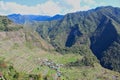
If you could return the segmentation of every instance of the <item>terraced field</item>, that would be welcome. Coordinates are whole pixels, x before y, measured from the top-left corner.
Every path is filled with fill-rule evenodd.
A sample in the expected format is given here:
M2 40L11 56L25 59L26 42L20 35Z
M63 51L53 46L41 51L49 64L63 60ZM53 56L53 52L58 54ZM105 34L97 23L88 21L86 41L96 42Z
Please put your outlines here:
M56 73L56 71L46 66L41 66L40 64L36 63L37 60L42 59L46 59L51 60L58 64L62 64L64 65L70 62L74 62L79 59L82 59L82 56L78 55L71 54L61 55L57 53L51 52L53 53L49 53L38 49L37 48L33 50L31 50L27 48L21 48L21 50L17 49L19 50L13 50L9 52L4 52L1 54L0 55L6 58L6 61L10 61L14 66L15 68L18 72L22 72L30 74L40 74L40 72L43 76L47 75L49 76L49 80L54 80L55 76L57 76ZM98 64L96 62L95 67L84 66L82 67L65 67L65 66L60 68L61 74L62 72L61 78L65 80L75 80L75 79L79 80L83 79L84 80L119 80L120 78L120 74L116 72L111 71L103 68Z
M63 55L59 53L58 53L53 50L52 51L46 50L48 48L46 44L43 43L46 43L42 41L42 45L46 46L46 49L40 48L36 46L32 46L32 49L31 46L30 48L31 44L26 44L26 40L25 35L22 30L19 33L15 32L14 33L12 32L7 35L5 32L0 32L1 35L5 35L2 37L0 37L0 53L1 57L5 58L5 61L10 63L13 64L14 68L19 72L30 74L42 74L42 76L48 76L48 80L56 80L57 76L56 70L52 69L47 66L43 65L41 67L41 63L40 65L39 60L43 60L45 59L50 60L56 64L63 64L63 67L60 67L61 77L59 78L66 80L120 80L120 74L116 72L108 70L103 68L97 63L95 63L93 67L89 66L83 66L79 67L75 66L71 67L66 66L66 64L77 61L78 60L80 60L84 57L77 54L67 54ZM38 39L37 35L35 39L34 40L38 42L37 37ZM11 33L12 35L13 36L9 36ZM32 38L30 37L29 37L30 39Z

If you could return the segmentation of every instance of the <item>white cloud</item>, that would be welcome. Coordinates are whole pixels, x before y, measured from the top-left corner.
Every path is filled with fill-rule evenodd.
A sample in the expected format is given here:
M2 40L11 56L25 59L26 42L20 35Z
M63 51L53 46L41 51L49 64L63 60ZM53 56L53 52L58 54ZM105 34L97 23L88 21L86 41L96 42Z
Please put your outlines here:
M96 3L95 0L83 0L84 2L88 4L93 5Z
M82 1L78 0L66 0L66 3L72 7L72 9L70 10L75 11L80 9L80 2Z
M41 4L37 5L39 9L40 9L43 14L48 14L53 15L61 12L61 8L60 7L57 3L50 1L46 2L45 4L39 5Z
M22 5L16 3L10 2L6 2L0 1L0 13L3 14L19 13L22 14L34 14L38 15L42 14L47 15L53 15L60 12L61 8L54 2L53 1L49 1L43 4L38 4L34 6L30 6Z
M71 7L71 12L72 12L83 10L81 11L86 10L90 9L90 7L88 6L81 6L81 2L82 4L83 0L66 0L66 3L70 5L72 8Z
M33 6L22 5L17 3L11 2L6 2L0 1L0 14L9 14L16 13L25 14L29 14L44 15L50 15L61 14L59 13L65 14L71 12L73 12L83 10L87 10L91 8L87 5L88 6L81 6L81 2L82 4L83 0L57 0L56 2L53 0L50 0L46 1L47 2L41 4L37 4ZM94 0L84 0L84 3L88 3L93 4L94 2Z

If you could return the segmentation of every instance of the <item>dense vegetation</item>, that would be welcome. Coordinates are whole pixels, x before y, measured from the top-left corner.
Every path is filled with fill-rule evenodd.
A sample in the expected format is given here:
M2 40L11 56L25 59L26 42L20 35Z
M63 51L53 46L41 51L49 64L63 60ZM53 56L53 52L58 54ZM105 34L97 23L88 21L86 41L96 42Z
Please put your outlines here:
M118 38L118 40L113 42L108 49L108 50L103 52L103 56L101 60L103 65L107 68L120 72L120 65L119 67L120 63L120 56L119 58L120 54L120 41Z
M4 16L0 16L0 31L17 31L22 28L23 28L23 27L19 25L13 24L11 20L8 19L8 18Z
M74 62L70 62L70 63L66 65L69 67L78 67L89 66L94 67L94 65L96 62L96 58L93 58L93 56L89 56L88 55L84 56L80 61L79 59Z
M110 57L108 56L110 55L104 56L105 52L104 54L105 51L109 52L109 50L111 51L110 52L114 50L114 49L109 49L110 46L117 38L120 34L120 27L119 29L120 23L120 8L113 7L109 6L105 7L98 7L98 8L87 11L85 11L73 13L66 14L63 19L59 20L41 23L37 23L38 29L37 27L37 32L39 33L41 37L52 44L58 52L63 53L79 53L79 54L83 53L83 55L90 54L88 55L92 55L93 54L89 51L91 50L100 61L103 66L105 67L107 65L107 68L111 67L107 64L110 64L112 64L120 67L120 65L112 62L108 63L107 59L103 61L106 63L106 64L106 65L103 64L102 64L101 59L102 61L102 57L106 58ZM119 49L115 50L115 54L111 53L108 53L111 54L110 56L115 56L113 55L118 54ZM113 66L113 70L119 71L119 69L114 67ZM116 60L120 61L118 60L120 59L115 59ZM113 59L112 57L113 61L114 61L114 57ZM119 55L116 56L118 56L120 57Z

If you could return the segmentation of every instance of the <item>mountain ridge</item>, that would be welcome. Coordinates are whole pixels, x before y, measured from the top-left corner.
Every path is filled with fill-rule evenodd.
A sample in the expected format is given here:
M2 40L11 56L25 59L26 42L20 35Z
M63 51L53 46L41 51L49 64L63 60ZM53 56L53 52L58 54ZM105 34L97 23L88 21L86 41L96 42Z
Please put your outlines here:
M39 28L38 26L37 31L40 35L41 36L47 40L46 36L50 38L50 41L48 40L56 49L62 49L67 51L67 49L71 51L70 49L72 49L74 54L74 52L76 52L77 47L80 48L80 46L89 47L89 48L97 57L100 61L103 56L104 53L103 52L107 50L110 45L115 41L119 34L118 34L120 29L119 26L120 26L119 21L120 23L120 8L116 7L108 6L104 6L106 7L98 7L98 8L86 11L82 11L74 13L69 13L67 14L60 20L42 23L39 23ZM110 66L118 65L119 64L114 63ZM78 36L78 33L80 33L82 34ZM74 30L75 28L76 26L76 30ZM44 34L42 33L45 32ZM103 63L102 65L104 66ZM62 41L61 39L62 37ZM70 45L67 45L68 44ZM120 66L119 67L120 69ZM119 69L118 70L119 72Z
M23 24L27 21L48 21L55 20L63 18L63 15L55 14L57 15L51 16L37 15L27 15L15 14L12 14L8 15L8 18L14 22L15 23L19 24Z

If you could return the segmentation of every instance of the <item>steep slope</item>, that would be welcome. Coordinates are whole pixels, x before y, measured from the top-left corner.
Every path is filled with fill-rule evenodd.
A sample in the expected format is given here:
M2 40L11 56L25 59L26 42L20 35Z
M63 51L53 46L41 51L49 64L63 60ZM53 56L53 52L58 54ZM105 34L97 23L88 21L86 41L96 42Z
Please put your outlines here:
M47 41L51 43L56 49L58 51L62 53L78 53L84 55L89 54L87 55L91 55L93 54L89 51L91 50L100 61L103 66L105 67L104 63L103 65L101 58L105 57L103 52L109 50L109 47L114 43L112 42L116 41L119 35L120 30L119 26L120 22L120 8L108 6L106 7L98 7L98 8L87 11L78 12L74 13L70 13L64 16L64 18L59 20L47 22L37 24L38 26L37 31L40 35L42 37ZM119 62L120 64L119 60L118 63L113 63L112 66L115 65L119 67ZM115 68L114 70L119 71L118 67L117 70ZM114 56L114 54L112 54L109 56ZM107 65L106 61L105 60L104 61ZM109 68L108 66L107 68Z
M111 16L106 15L107 18L103 18L105 19L101 21L104 21L100 23L102 24L98 25L101 27L98 27L91 38L91 48L93 52L98 58L99 60L100 58L101 64L102 65L107 68L117 71L120 71L120 68L119 63L120 65L119 58L118 59L117 57L120 57L119 56L119 46L116 46L119 45L119 39L120 33L119 35L120 29L120 20L118 19L120 16L119 9L116 8L115 10L114 8L111 14ZM117 50L114 48L118 48ZM116 56L116 57L117 58L113 57ZM117 41L117 45L116 44Z
M37 66L34 62L35 57L37 57L41 54L45 54L51 52L49 51L53 51L54 53L54 48L48 43L45 41L33 30L30 31L30 29L26 30L26 25L22 26L24 25L19 25L15 24L6 17L4 16L3 18L1 15L0 20L1 21L7 22L5 23L2 22L0 28L1 28L1 29L0 32L0 53L1 57L5 58L6 61L11 63L15 65L13 66L18 70L28 72L32 70ZM5 30L3 29L1 27L6 27L5 28ZM25 65L23 68L24 63ZM3 23L3 26L2 25Z
M104 66L105 67L113 70L118 71L120 72L120 65L119 67L120 61L119 63L120 59L119 56L120 58L120 37L119 37L115 40L117 41L115 41L107 48L108 49L104 51L103 54L102 59L101 57L101 62Z
M101 22L96 30L91 38L91 48L93 52L93 54L94 52L96 56L97 54L98 58L101 58L102 56L102 52L108 48L113 42L114 41L116 40L118 35L117 32L116 28L114 26L111 22L111 19L110 21L108 17L107 20L104 18L105 21Z
M11 19L10 21L6 16L0 16L0 31L16 31L23 28L21 25L19 25L12 23Z

